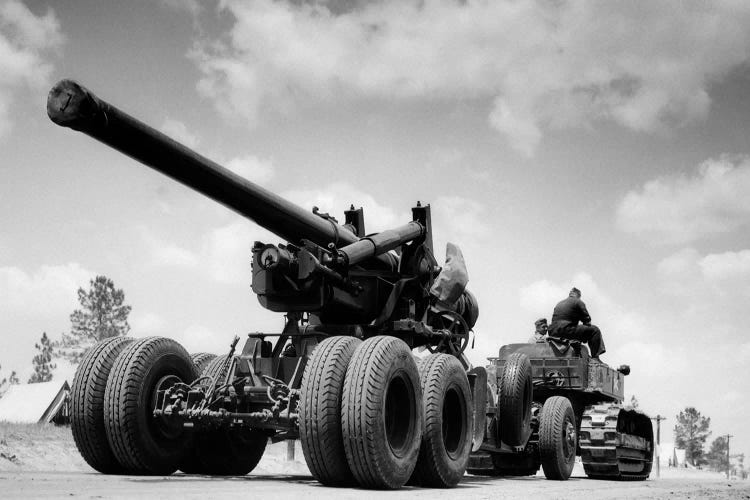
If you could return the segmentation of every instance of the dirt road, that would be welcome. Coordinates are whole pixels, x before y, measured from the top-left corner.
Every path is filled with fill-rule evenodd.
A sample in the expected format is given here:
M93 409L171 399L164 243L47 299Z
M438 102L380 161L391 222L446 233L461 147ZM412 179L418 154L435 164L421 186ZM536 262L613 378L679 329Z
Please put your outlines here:
M694 477L667 477L640 482L625 483L589 480L582 477L574 477L565 482L546 481L543 477L513 478L484 478L467 476L457 488L450 490L421 489L408 487L396 492L384 492L343 488L327 488L314 481L309 475L251 475L243 477L216 478L178 474L166 477L110 476L89 472L18 472L0 472L0 497L9 499L50 498L173 498L177 499L206 498L262 498L276 500L286 498L328 498L332 499L365 498L411 499L443 497L452 499L465 498L479 499L530 498L536 499L555 498L597 498L608 499L631 498L710 498L750 498L750 481L724 481L718 478Z
M567 482L546 481L541 473L535 477L515 478L484 478L467 475L457 488L450 490L421 489L408 487L396 492L382 492L349 488L326 488L313 480L305 464L301 448L297 442L294 460L287 460L287 442L269 445L258 467L249 476L225 478L178 474L167 477L109 476L96 473L86 464L76 450L69 429L62 428L0 424L0 499L75 498L137 498L141 500L156 498L195 499L247 498L269 500L292 498L299 500L323 498L333 500L353 498L424 499L446 498L451 500L464 498L511 499L585 498L598 499L640 498L691 499L750 498L750 480L725 481L720 474L697 470L662 468L662 478L630 483L587 480L580 464L576 464L573 477Z

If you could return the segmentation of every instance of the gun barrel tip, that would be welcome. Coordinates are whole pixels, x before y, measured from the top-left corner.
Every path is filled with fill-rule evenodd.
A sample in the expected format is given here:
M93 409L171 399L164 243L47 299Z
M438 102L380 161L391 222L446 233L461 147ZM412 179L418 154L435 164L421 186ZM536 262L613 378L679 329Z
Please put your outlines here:
M50 89L47 100L47 113L50 119L55 123L61 126L71 126L84 120L87 116L91 116L91 111L95 110L98 106L94 97L89 91L75 81L68 79L63 79L58 82Z

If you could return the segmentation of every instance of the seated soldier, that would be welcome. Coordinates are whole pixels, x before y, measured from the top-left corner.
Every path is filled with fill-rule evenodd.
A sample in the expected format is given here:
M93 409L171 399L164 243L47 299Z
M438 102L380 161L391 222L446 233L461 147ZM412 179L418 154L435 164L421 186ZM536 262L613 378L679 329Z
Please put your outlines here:
M546 318L539 318L535 323L535 331L533 335L529 338L528 343L542 343L546 341L546 337L548 326Z
M555 306L549 328L548 335L561 338L578 340L583 342L587 342L593 358L598 361L600 355L606 352L600 329L596 326L591 324L591 318L581 297L581 292L576 288L572 288L567 299L560 302Z

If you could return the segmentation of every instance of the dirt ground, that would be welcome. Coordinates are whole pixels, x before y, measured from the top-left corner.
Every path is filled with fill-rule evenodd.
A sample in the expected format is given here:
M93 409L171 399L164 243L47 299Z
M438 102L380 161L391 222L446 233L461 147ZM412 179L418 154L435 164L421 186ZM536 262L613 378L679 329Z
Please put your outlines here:
M312 479L306 466L298 442L293 462L286 460L287 443L271 444L258 467L249 476L225 478L179 474L166 477L110 476L96 473L86 465L75 449L69 429L0 424L0 499L55 498L231 498L252 496L258 498L319 498L324 496L337 499L383 497L392 498L452 498L492 499L519 498L549 499L590 498L615 499L625 498L696 499L750 498L750 481L735 480L727 481L719 474L703 471L662 468L660 479L653 477L644 482L621 482L588 480L581 467L577 465L572 478L566 482L547 481L541 473L534 477L516 478L486 478L467 475L457 489L439 490L408 487L392 493L348 488L325 488Z

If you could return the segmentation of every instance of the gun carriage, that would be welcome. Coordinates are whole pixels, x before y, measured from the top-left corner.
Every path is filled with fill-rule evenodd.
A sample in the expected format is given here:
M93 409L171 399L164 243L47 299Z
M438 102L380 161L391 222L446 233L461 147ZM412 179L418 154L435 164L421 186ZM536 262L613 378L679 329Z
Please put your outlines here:
M307 464L315 477L324 484L355 484L375 488L398 488L410 479L417 484L443 487L455 485L463 475L473 443L478 447L484 430L486 371L471 367L463 354L479 312L475 298L465 287L468 279L460 249L449 244L445 266L439 266L433 251L430 206L417 203L405 225L367 236L361 207L345 210L343 226L326 214L307 211L202 156L102 100L74 81L62 80L50 90L46 112L55 124L77 130L192 188L278 235L284 244L255 243L252 249L252 289L265 309L285 314L281 332L248 334L241 349L236 337L228 353L217 357L201 353L191 356L177 342L166 338L110 338L92 348L78 368L73 385L72 429L79 451L94 469L106 473L167 474L177 471L225 475L250 473L262 456L268 440L300 439ZM433 353L417 363L411 349L425 346Z

